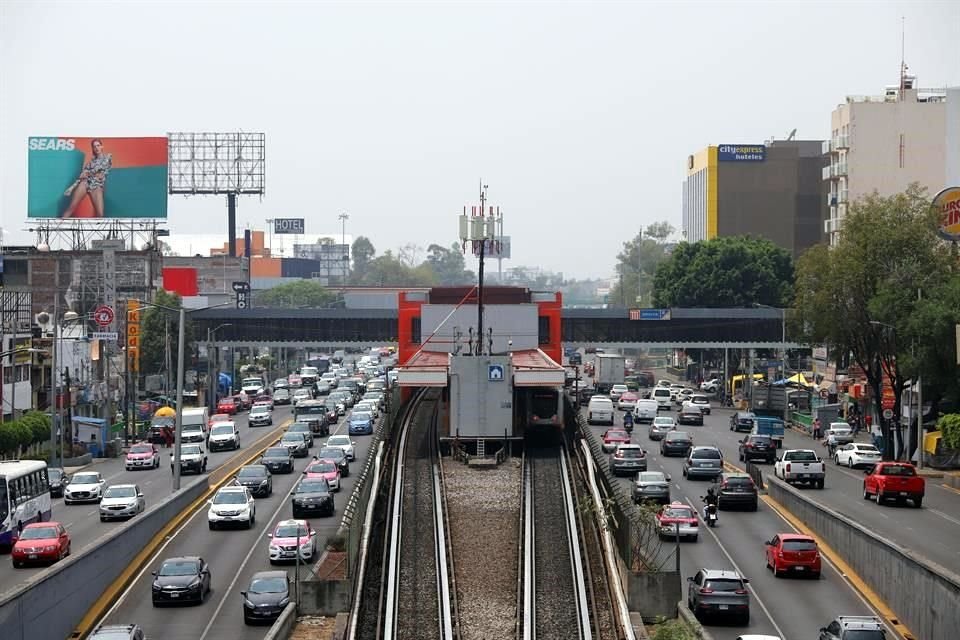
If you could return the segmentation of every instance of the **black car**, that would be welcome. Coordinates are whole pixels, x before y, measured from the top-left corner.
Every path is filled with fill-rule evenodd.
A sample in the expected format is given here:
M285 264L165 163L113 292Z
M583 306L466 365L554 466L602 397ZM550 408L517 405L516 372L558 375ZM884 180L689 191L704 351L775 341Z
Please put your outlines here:
M753 429L755 421L755 414L748 411L737 411L731 416L730 423L730 430L735 431L745 431L749 432Z
M262 464L255 464L242 467L236 477L236 484L246 487L254 497L267 497L272 495L272 476L267 467Z
M282 387L284 388L279 388L274 391L273 399L275 405L287 405L291 404L291 395L289 391L286 387Z
M241 592L243 599L243 612L245 624L250 625L263 621L272 621L276 619L290 602L289 579L286 571L264 571L254 574L247 589Z
M334 497L326 480L318 477L304 478L294 489L292 496L292 505L293 519L308 517L309 514L316 514L320 516L333 516L335 509Z
M294 469L294 460L292 452L285 446L268 447L258 463L264 466L272 473L292 473Z
M337 465L341 473L341 478L349 477L349 462L343 449L336 447L322 447L319 452L313 458L320 459L326 459L334 461Z
M747 462L755 460L762 460L773 465L776 454L776 449L770 435L750 435L740 441L739 450L739 460Z
M307 434L286 432L282 435L279 444L287 447L295 458L303 458L308 456L308 448L307 443L312 441L312 436Z
M298 420L290 425L287 430L288 433L300 433L307 436L307 447L312 449L315 435L312 429L312 425L304 421Z
M686 456L689 452L692 446L692 438L687 432L671 431L665 435L661 441L660 446L661 455L666 456Z
M745 507L752 511L756 511L758 507L758 494L756 486L751 477L744 473L723 473L720 477L717 505L721 510L737 506Z
M48 468L48 481L51 497L62 497L64 492L64 488L69 482L69 477L63 468Z
M591 398L596 393L595 389L588 387L583 387L585 388L580 388L578 392L579 396L578 400L580 405L584 406L588 405Z
M152 599L153 605L174 604L191 601L201 603L209 592L211 579L209 566L202 558L195 556L184 556L171 558L164 560L159 569L153 572Z

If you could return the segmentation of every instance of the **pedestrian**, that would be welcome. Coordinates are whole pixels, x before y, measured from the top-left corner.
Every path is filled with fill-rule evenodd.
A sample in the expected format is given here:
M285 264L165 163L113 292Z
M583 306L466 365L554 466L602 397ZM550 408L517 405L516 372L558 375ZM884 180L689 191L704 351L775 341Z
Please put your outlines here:
M816 440L820 440L822 437L822 425L819 416L813 420L813 425L812 429L813 433L813 438Z
M882 430L878 424L870 426L872 421L869 415L866 418L866 422L869 427L874 446L882 452L883 450L882 444L883 444Z

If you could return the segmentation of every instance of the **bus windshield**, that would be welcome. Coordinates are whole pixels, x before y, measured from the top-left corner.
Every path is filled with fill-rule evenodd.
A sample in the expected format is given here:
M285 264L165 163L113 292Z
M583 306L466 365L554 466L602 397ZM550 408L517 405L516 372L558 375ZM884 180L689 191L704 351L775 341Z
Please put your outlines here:
M8 515L8 509L9 501L7 491L7 483L5 477L0 477L0 523L3 523L6 519Z

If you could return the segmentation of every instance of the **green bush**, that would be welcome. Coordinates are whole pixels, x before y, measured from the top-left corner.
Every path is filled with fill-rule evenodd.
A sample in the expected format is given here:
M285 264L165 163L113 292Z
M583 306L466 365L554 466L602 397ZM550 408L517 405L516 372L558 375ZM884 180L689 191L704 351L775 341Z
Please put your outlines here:
M44 413L36 411L29 411L21 417L20 422L27 426L30 430L32 435L32 442L37 443L50 441L50 432L51 420L49 416Z
M960 414L948 414L941 417L938 422L938 427L942 433L942 443L944 448L955 450L960 449Z
M334 535L327 538L326 548L328 551L341 552L346 549L346 538L341 535Z
M653 640L696 640L695 634L683 620L679 619L667 620L656 625L655 630L651 638Z

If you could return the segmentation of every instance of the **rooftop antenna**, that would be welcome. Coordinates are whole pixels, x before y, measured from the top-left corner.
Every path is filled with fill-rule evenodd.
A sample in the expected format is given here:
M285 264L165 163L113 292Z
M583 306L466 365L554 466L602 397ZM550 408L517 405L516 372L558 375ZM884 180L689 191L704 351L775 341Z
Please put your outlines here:
M795 127L788 135L788 136L785 141L790 141L794 140L797 130Z
M903 101L903 93L906 87L906 73L908 68L905 62L905 16L901 16L901 53L900 76L900 100Z

